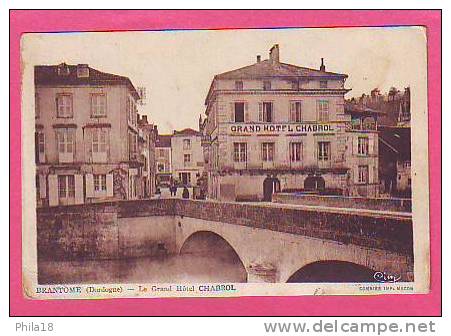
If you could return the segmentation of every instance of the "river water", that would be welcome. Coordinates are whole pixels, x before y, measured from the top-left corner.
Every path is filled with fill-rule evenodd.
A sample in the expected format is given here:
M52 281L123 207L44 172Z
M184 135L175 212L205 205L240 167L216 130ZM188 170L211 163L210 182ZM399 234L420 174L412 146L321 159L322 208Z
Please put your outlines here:
M209 256L183 254L178 255L159 257L149 257L115 260L56 261L39 261L38 266L38 283L43 284L98 283L188 283L213 282L246 282L247 277L246 272L242 264L228 258L220 258Z

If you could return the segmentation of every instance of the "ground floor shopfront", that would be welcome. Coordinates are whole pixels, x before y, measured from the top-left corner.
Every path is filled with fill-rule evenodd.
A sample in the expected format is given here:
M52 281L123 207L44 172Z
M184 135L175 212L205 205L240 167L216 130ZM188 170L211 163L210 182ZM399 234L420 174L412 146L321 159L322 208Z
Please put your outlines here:
M48 165L39 165L36 174L36 196L37 206L52 206L91 203L110 200L125 199L135 199L149 197L153 190L151 187L152 181L152 176L143 176L139 165L124 163L120 164L89 164L52 166Z
M310 192L334 195L377 197L378 193L379 185L377 181L366 181L366 183L354 183L352 179L352 172L348 169L343 169L338 171L263 171L259 172L241 171L231 172L219 174L214 173L210 173L208 179L208 194L210 198L228 201L270 201L272 193L279 192Z

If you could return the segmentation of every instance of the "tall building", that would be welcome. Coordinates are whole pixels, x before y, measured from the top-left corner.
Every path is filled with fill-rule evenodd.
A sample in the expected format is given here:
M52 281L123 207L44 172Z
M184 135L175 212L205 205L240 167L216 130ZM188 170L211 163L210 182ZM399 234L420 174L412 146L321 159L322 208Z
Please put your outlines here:
M180 131L174 131L171 140L171 149L172 171L173 178L181 185L193 186L197 184L197 180L201 177L204 166L204 156L201 143L202 139L202 135L200 132L190 128L187 128Z
M157 134L156 138L155 151L157 171L156 174L156 184L161 187L162 186L168 186L172 183L171 146L171 134Z
M140 196L143 198L150 198L155 194L156 186L156 160L155 147L157 131L156 127L148 122L147 116L143 115L138 119L139 141L139 151L141 155L140 159L142 163L141 174L142 179Z
M140 97L129 78L99 71L90 67L86 64L70 65L64 63L57 65L44 65L35 67L36 155L37 170L36 175L37 199L38 205L56 205L77 204L116 199L134 199L140 197L142 169L143 164L138 145L139 137L137 103Z
M323 59L318 70L284 63L280 61L279 46L275 45L270 49L269 58L263 61L259 55L255 64L216 75L213 80L205 101L207 119L203 124L203 141L208 177L208 197L229 200L269 200L274 191L316 190L326 193L350 195L374 196L378 194L377 116L369 110L351 112L346 110L344 96L349 90L344 87L347 75L327 71Z

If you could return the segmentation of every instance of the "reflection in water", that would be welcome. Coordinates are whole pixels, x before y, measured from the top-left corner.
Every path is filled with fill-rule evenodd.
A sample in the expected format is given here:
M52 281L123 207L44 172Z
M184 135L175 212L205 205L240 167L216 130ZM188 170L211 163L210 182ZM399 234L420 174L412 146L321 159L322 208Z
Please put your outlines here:
M44 284L89 283L145 283L149 282L170 283L228 282L246 282L246 272L241 263L225 258L218 258L211 255L209 256L188 254L182 255L167 256L162 258L150 257L116 260L55 261L40 261L38 265L39 283Z

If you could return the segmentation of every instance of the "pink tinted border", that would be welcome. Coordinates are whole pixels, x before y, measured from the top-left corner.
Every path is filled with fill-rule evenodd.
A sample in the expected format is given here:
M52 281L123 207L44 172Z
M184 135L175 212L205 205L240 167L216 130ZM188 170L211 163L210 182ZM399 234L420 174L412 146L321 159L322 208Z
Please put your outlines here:
M10 316L119 316L123 315L180 316L260 316L264 315L283 316L430 316L441 315L441 11L435 10L313 10L227 11L226 15L223 10L213 11L178 10L146 11L142 10L124 11L102 10L11 10L10 15L10 184L10 239ZM427 27L428 47L429 133L430 177L431 292L425 295L349 296L321 297L312 296L294 297L267 297L215 298L76 300L66 300L38 301L26 299L22 296L21 259L21 134L20 91L21 78L20 59L20 36L26 32L101 31L184 29L223 29L246 28L389 26L390 26L421 25Z

